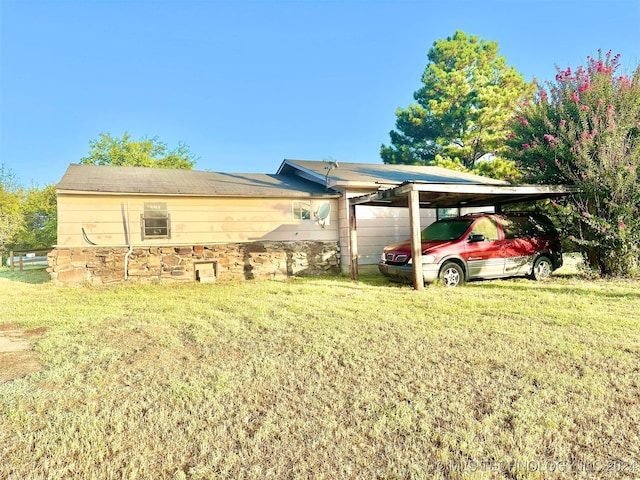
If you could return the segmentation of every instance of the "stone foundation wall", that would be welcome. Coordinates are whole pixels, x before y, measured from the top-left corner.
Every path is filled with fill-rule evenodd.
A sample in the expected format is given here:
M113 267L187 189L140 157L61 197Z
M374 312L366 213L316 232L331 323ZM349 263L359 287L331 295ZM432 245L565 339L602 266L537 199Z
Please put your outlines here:
M197 281L212 281L211 273L219 280L240 279L261 279L284 278L292 276L309 276L340 273L338 242L322 242L302 241L298 242L262 242L230 244L165 247L134 247L130 253L128 247L100 247L56 248L48 256L49 266L47 270L55 284L76 284L80 283L111 284L127 281L147 282L154 281Z

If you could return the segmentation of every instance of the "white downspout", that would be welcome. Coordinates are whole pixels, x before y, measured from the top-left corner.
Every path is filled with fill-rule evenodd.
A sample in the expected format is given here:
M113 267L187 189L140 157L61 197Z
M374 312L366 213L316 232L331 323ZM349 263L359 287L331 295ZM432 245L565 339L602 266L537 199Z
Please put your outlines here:
M133 251L133 247L130 238L129 226L130 228L129 219L130 218L129 211L129 201L127 198L126 215L126 229L125 231L126 239L129 249L124 258L124 281L128 280L128 263L129 257Z
M125 281L128 280L128 259L130 254L132 253L133 249L132 245L129 245L129 249L124 258L124 279Z

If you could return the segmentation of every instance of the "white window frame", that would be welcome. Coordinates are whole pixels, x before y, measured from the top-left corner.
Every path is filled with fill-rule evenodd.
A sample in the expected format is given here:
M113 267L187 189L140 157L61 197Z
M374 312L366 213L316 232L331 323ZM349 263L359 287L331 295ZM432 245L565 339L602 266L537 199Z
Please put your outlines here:
M145 202L143 206L143 212L140 217L141 225L141 236L142 240L151 239L171 239L171 219L166 202ZM148 225L152 223L155 225Z

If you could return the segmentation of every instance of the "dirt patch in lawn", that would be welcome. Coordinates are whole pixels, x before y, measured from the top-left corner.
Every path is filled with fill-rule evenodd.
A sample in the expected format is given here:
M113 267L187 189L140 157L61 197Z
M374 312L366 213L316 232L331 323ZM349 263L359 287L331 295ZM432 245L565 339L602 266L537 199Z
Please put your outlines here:
M24 331L15 325L11 324L2 324L0 327L0 383L15 379L36 371L40 370L41 366L37 355L33 348L33 341L47 329L44 327Z

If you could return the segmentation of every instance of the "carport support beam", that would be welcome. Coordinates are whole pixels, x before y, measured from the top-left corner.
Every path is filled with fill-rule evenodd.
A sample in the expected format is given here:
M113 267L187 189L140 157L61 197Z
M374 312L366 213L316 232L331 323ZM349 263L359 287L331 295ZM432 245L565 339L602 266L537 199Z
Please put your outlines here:
M350 262L350 275L352 280L358 280L358 254L357 237L356 214L356 205L349 205L349 240Z
M411 235L411 254L413 269L413 283L416 290L424 290L424 282L422 270L422 259L420 213L419 192L417 189L412 189L409 193L408 197L409 215Z

